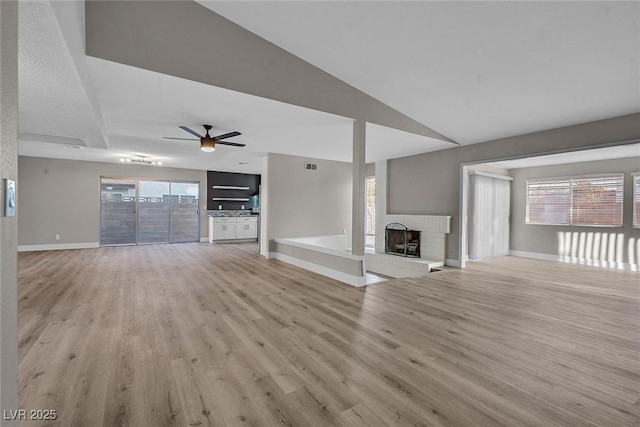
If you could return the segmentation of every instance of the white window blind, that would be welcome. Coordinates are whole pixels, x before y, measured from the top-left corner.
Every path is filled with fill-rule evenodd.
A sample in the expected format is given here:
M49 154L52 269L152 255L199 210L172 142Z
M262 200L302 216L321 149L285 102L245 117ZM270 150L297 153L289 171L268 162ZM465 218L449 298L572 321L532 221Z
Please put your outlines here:
M640 172L633 174L633 183L634 217L634 228L640 228Z
M603 226L622 226L623 196L623 173L614 175L578 177L536 180L527 181L527 214L526 223L531 224L564 225Z
M531 182L527 181L527 213L526 224L544 224L569 225L571 217L570 213L571 209L571 182L568 180L555 180Z

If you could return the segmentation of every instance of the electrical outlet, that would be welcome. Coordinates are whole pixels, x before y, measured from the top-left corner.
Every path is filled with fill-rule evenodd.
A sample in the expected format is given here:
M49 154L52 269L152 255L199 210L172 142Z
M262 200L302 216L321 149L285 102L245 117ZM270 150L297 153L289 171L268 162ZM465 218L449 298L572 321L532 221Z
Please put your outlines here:
M55 240L60 240L60 234L56 234L55 236Z

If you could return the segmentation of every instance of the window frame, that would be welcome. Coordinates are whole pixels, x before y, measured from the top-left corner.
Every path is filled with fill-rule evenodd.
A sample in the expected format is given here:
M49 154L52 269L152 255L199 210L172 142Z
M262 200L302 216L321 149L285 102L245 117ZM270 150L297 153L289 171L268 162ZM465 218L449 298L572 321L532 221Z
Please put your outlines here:
M580 227L615 228L622 228L624 225L624 190L625 173L618 172L614 173L609 173L582 175L577 175L541 178L532 178L526 180L525 189L525 225L544 225L557 226ZM574 201L573 192L574 185L573 181L589 179L597 179L599 178L621 178L621 195L622 199L621 203L620 224L573 224L573 218ZM570 196L569 219L569 223L553 223L529 222L529 183L561 182L562 181L569 181Z
M375 210L374 213L374 234L368 234L367 231L368 219L366 206L367 204L368 191L370 182L373 181L375 187L376 180L376 176L366 176L365 179L365 184L364 188L365 194L365 213L364 226L365 248L375 248L375 241L376 237L375 230ZM374 244L367 244L367 236L373 236L374 240ZM375 199L374 202L375 205Z
M640 227L640 220L638 220L638 204L640 204L640 171L631 173L632 181L632 194L633 216L632 227L635 229Z

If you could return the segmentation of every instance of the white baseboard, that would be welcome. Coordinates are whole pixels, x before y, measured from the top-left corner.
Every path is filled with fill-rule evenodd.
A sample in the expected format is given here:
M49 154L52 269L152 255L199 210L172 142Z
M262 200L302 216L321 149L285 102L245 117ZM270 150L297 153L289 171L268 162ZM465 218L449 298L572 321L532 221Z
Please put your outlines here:
M268 258L271 259L276 259L296 266L331 278L356 287L360 287L366 285L366 277L362 276L355 276L302 260L286 255L275 252L270 252Z
M55 244L28 245L19 245L17 249L19 252L38 251L59 250L76 249L99 248L99 242L88 242L86 243L77 243Z
M450 259L446 259L445 261L445 265L448 266L459 268L461 267L461 262L458 260Z
M636 264L625 263L612 261L589 259L574 257L558 255L511 250L508 255L512 256L523 257L541 260L562 262L566 263L586 265L600 267L622 270L633 271L640 271L640 265Z

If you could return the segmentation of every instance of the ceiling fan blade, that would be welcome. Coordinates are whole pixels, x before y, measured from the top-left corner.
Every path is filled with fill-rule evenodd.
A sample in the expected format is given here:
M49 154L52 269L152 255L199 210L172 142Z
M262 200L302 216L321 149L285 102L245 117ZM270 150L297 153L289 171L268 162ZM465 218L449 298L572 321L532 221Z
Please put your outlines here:
M199 138L204 138L200 134L191 129L186 126L177 126L180 128L189 133L190 133L195 136Z
M244 147L247 145L245 144L237 143L221 141L215 141L215 144L218 145L225 145L237 147Z
M217 142L218 141L228 138L241 135L241 133L236 131L232 131L234 132L231 132L213 137L213 140Z
M183 140L194 141L198 141L198 139L194 138L188 138L170 137L163 137L163 139L174 140Z

